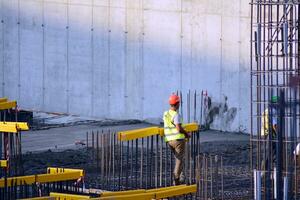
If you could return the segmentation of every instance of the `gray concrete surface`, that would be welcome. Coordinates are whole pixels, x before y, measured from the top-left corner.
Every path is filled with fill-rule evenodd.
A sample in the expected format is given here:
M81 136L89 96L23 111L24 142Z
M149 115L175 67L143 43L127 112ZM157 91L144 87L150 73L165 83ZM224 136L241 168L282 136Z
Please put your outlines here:
M22 133L22 143L23 153L49 150L56 151L60 151L66 149L74 149L86 147L81 145L75 145L76 142L81 141L86 143L86 132L96 131L99 130L99 131L104 130L104 132L108 130L115 131L117 132L126 130L142 128L151 126L152 125L140 123L142 124L125 125L115 126L109 126L99 127L91 125L82 125L66 127L47 129L49 130L30 131ZM210 130L208 131L204 131L200 133L200 142L226 141L249 141L249 135L215 131ZM91 143L91 138L89 138L89 143Z
M227 106L236 110L229 121L224 115L214 117L212 128L220 130L249 132L250 70L248 66L249 61L250 9L249 0L118 0L0 0L0 15L2 22L0 26L0 94L17 100L21 108L76 114L86 116L122 119L134 118L138 119L159 118L163 110L167 108L167 98L173 91L182 90L185 95L188 90L207 90L213 101L222 104L227 97Z
M22 133L22 145L23 153L36 151L55 150L74 149L81 148L85 146L75 144L76 142L83 141L86 145L86 132L97 131L97 130L101 131L105 131L109 130L114 131L123 131L125 130L143 128L149 126L149 124L135 124L133 125L107 126L101 127L90 125L82 125L65 127L57 128L53 128L46 130L30 131ZM89 138L89 142L91 143L91 138Z

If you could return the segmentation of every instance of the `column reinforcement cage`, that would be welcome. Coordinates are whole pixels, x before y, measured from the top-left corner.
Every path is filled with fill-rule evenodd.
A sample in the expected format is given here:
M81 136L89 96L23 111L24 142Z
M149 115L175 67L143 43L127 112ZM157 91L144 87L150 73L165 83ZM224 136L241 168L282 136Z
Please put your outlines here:
M300 190L299 188L300 180L299 176L300 164L298 156L293 152L300 141L300 128L299 123L300 116L299 75L300 71L299 54L299 14L300 0L252 0L250 4L251 8L251 44L250 49L251 83L251 135L250 139L251 159L251 167L253 171L261 171L261 188L256 188L255 196L261 194L263 199L281 199L286 194L288 199L296 199L300 197ZM253 189L255 184L257 180L253 180Z

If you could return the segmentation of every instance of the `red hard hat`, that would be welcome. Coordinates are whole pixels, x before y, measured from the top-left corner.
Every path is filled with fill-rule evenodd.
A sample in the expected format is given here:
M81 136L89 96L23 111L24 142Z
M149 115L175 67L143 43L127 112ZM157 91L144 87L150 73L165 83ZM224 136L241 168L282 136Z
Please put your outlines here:
M169 103L170 105L174 105L180 102L180 97L178 95L172 94L169 98Z

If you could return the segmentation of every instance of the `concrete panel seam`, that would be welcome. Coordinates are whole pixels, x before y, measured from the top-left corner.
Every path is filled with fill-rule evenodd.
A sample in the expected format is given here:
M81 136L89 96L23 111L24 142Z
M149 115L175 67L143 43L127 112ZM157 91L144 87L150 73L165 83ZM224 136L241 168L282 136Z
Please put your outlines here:
M20 27L20 0L18 0L18 101L21 101L21 71L20 66L21 68L20 64L21 65L20 61L21 57L21 48L20 46L21 44L20 37L21 39L20 30L21 32Z
M5 32L4 29L4 13L3 15L4 11L4 5L3 0L1 0L1 14L2 12L1 18L2 34L1 32L2 36L2 95L4 98L5 94L5 77L4 72L5 74L4 65L5 61L4 56L4 48L5 50L4 46L5 42L4 33Z
M67 47L66 49L67 53L66 51L67 57L66 55L67 59L66 58L67 62L67 70L66 77L67 75L66 80L67 78L66 85L67 83L66 90L67 100L66 104L67 108L67 113L70 113L70 97L69 80L69 75L70 71L69 66L69 27L70 23L69 14L69 0L67 2L67 7L66 5L67 11L67 24L66 28L67 40Z
M94 43L94 31L93 33L94 25L94 0L92 0L91 17L91 48L91 88L92 92L91 99L91 115L94 116L94 96L95 98L94 91L94 79L95 81L94 74Z

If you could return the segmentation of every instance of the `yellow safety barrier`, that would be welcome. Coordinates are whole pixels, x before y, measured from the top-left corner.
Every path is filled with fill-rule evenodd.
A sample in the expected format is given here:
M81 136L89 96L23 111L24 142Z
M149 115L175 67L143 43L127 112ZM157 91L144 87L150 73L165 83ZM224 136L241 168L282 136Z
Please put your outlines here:
M83 170L73 170L73 171L57 173L52 173L33 175L23 176L15 177L11 177L7 178L7 187L15 186L17 185L21 185L25 183L28 185L35 183L47 183L72 180L77 180L82 177L84 173ZM0 188L4 188L5 186L5 180L6 179L2 178L0 180Z
M19 132L20 131L28 131L29 129L29 127L27 123L23 122L0 122L0 132L15 133Z
M5 110L9 109L14 108L16 107L17 103L16 101L6 101L8 102L4 102L0 103L0 110Z
M3 168L7 167L7 162L8 164L7 160L0 160L0 167Z
M136 139L141 138L147 137L155 135L159 135L158 134L162 136L164 135L164 130L163 128L155 127L148 127L150 128L145 128L133 130L118 132L118 139L121 141L127 141ZM187 124L183 125L183 128L188 132L195 132L199 130L199 128L198 124L194 123L189 123L191 124Z

